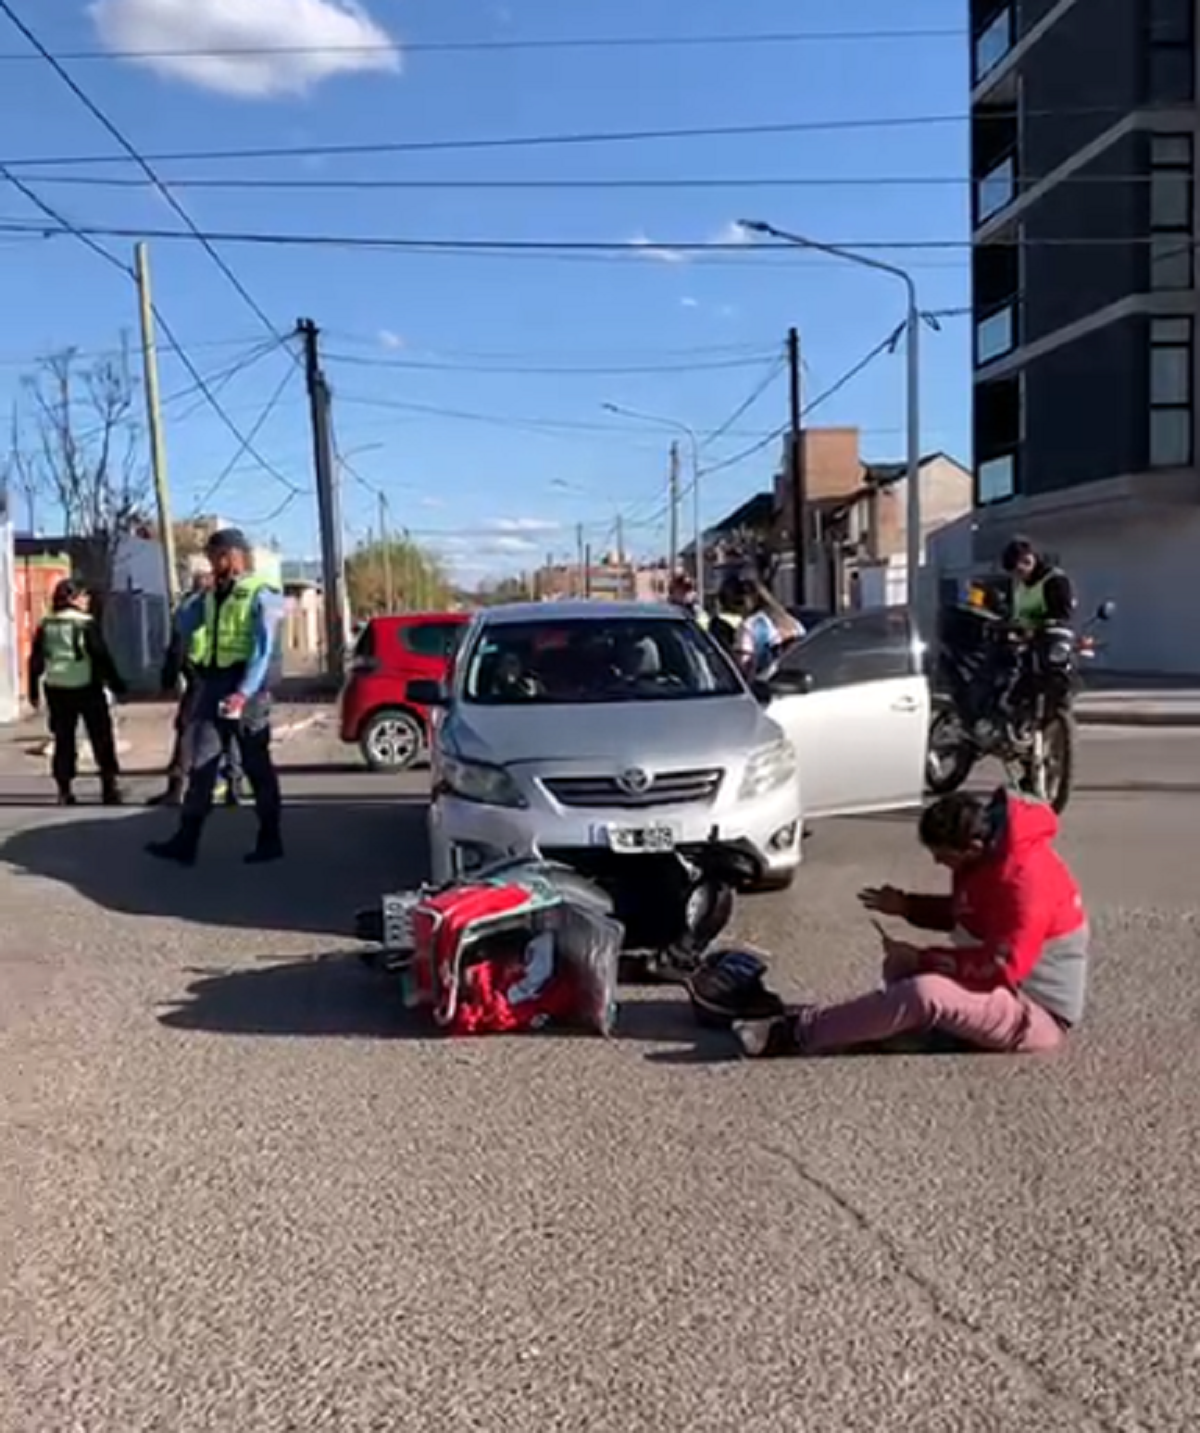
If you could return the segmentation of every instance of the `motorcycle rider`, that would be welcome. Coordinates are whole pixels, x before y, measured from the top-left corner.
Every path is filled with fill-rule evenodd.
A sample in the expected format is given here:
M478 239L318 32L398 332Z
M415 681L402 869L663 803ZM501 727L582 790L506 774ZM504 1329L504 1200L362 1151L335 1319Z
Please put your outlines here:
M1071 582L1063 570L1048 560L1026 537L1015 537L1006 545L1001 558L1001 567L1013 580L1012 619L1016 624L1030 631L1040 631L1049 626L1070 626L1074 617L1075 597Z

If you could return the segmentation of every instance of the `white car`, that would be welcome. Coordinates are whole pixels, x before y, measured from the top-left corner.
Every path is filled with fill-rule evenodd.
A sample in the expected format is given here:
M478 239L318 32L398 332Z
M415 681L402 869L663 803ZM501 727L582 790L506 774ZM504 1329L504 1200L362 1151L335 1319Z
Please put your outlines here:
M771 682L751 690L717 643L683 612L669 606L586 602L503 606L478 613L461 643L447 686L411 683L409 699L441 708L431 743L432 785L429 826L434 881L445 881L509 856L533 854L584 866L599 853L633 855L720 844L743 854L762 883L785 884L801 861L803 823L816 818L897 809L919 804L923 790L931 702L918 643L904 611L874 611L831 620L785 654Z

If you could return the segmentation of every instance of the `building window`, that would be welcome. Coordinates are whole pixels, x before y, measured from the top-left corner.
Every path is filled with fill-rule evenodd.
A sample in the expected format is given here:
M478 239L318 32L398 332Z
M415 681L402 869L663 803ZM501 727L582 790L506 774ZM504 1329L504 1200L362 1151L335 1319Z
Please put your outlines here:
M1192 462L1193 442L1193 353L1192 320L1188 318L1161 318L1150 320L1150 380L1149 465L1155 468L1188 466Z
M1193 215L1194 195L1192 137L1186 133L1153 135L1150 142L1149 247L1149 287L1153 290L1190 289L1193 279Z
M1011 155L1001 161L977 183L977 220L982 223L1005 207L1012 201L1015 191L1015 164Z
M1195 58L1193 40L1192 0L1148 0L1144 8L1148 46L1147 71L1147 101L1154 105L1171 105L1190 104L1195 96Z
M1013 40L1013 13L1010 6L1000 11L978 36L974 48L975 81L979 81L1000 63L1012 48Z
M1016 485L1015 458L1011 453L980 463L977 472L977 504L981 506L998 502L1013 497Z
M976 365L983 365L1012 350L1015 342L1014 306L1009 304L978 323L976 330Z

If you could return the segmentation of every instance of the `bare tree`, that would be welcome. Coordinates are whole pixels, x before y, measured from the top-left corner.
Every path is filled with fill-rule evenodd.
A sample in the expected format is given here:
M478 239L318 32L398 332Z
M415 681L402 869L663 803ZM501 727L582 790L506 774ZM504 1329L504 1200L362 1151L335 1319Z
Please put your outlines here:
M119 358L100 358L81 368L76 350L70 349L42 360L37 372L23 381L21 401L14 410L9 471L32 505L35 498L60 512L64 536L71 541L81 578L102 592L111 589L116 553L123 537L144 524L150 481L135 411L136 390L124 348Z

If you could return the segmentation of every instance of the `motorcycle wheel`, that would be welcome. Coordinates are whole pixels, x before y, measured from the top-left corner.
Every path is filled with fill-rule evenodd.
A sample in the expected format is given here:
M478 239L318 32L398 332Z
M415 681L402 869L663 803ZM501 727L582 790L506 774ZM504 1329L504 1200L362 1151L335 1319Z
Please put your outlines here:
M1074 779L1075 745L1074 725L1069 715L1057 714L1048 719L1040 735L1041 758L1036 755L1025 764L1025 778L1021 784L1027 793L1047 802L1057 814L1061 814L1069 803ZM1042 768L1040 772L1035 768L1040 764Z
M967 741L960 722L955 712L947 708L936 712L931 723L928 741L926 768L926 787L931 794L939 796L946 795L960 788L968 778L974 766L974 753Z

